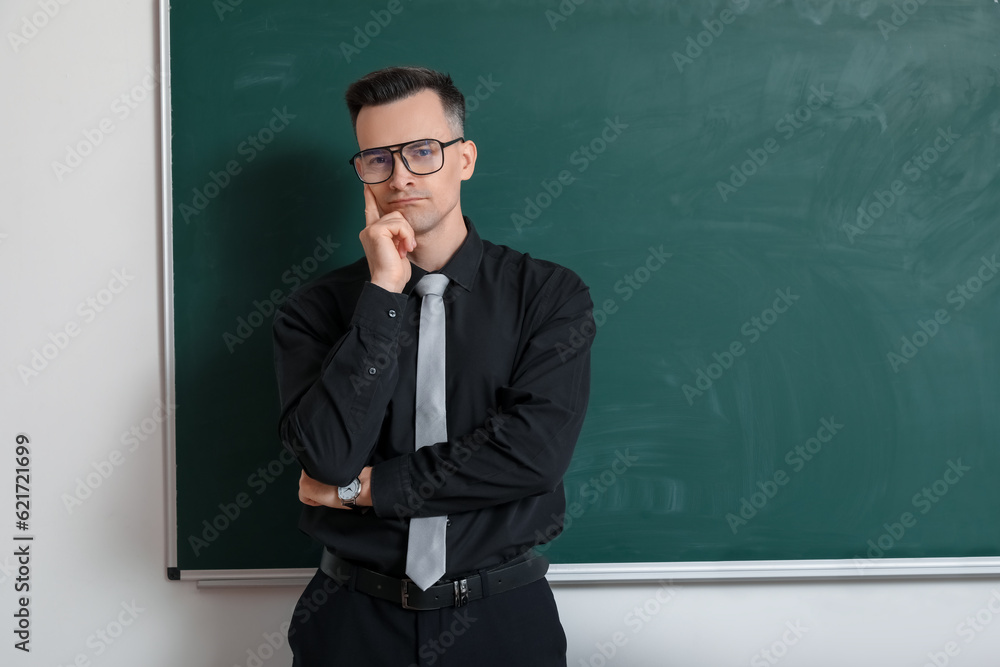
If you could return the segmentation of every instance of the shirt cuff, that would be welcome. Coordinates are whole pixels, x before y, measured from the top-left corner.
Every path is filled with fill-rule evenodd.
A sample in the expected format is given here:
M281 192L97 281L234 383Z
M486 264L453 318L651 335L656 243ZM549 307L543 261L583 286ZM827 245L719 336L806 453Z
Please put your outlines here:
M393 339L398 336L401 325L407 298L405 294L391 292L366 280L358 300L351 322L351 326L360 325L383 337Z
M404 455L378 463L372 467L370 480L371 490L371 497L375 514L380 518L396 518L400 519L412 517L419 508L412 505L422 500L410 492L409 473L409 458Z

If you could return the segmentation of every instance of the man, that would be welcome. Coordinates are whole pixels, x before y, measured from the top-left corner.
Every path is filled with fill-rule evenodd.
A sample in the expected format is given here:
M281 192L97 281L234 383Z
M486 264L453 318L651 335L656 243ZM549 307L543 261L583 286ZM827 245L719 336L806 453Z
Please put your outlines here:
M298 526L325 546L320 569L299 598L288 633L296 667L339 665L477 665L566 665L566 639L545 573L548 562L531 549L561 532L565 505L563 479L582 425L589 395L591 341L595 332L589 288L569 269L483 240L460 208L460 185L472 176L478 154L474 142L464 139L464 98L448 76L428 69L405 67L375 71L352 84L345 95L360 149L351 162L364 187L365 225L359 235L366 257L322 276L294 292L276 313L273 326L276 370L281 404L280 437L303 465L298 496L305 505Z

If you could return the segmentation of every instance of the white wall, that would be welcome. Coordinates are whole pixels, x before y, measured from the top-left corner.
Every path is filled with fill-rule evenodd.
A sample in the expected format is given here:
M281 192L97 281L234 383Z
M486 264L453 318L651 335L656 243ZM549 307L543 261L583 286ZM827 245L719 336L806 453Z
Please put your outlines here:
M51 4L59 10L38 33L15 50L8 37L40 10L38 0L5 0L0 8L0 79L3 83L0 177L0 285L3 314L0 343L3 359L0 398L0 473L4 527L0 532L0 608L2 612L0 664L53 666L73 664L111 666L246 666L253 651L288 618L300 590L293 587L198 590L193 583L165 580L164 436L161 429L124 458L92 496L69 512L60 497L122 445L121 434L152 415L161 396L160 248L157 101L147 98L124 120L111 110L115 100L141 83L149 67L156 71L157 10L153 1L96 0ZM682 584L664 605L655 598L659 585L556 586L556 595L570 642L570 666L606 664L597 647L622 632L612 665L773 665L756 653L780 642L789 622L808 629L779 662L784 666L924 665L928 651L943 651L947 641L956 641L957 656L939 656L937 664L993 666L1000 651L1000 622L987 607L995 590L1000 610L1000 580L956 581ZM14 438L20 432L31 437L31 654L14 651L13 493ZM107 117L115 127L73 172L56 177L52 164ZM70 322L80 327L42 372L24 383L17 370ZM107 288L116 269L135 277L92 317L77 304ZM96 639L98 630L115 627L119 616L131 623L109 646ZM956 626L979 611L986 626L957 635ZM653 612L647 623L625 618L638 605ZM262 665L289 665L289 654L284 647ZM141 608L132 620L122 604Z

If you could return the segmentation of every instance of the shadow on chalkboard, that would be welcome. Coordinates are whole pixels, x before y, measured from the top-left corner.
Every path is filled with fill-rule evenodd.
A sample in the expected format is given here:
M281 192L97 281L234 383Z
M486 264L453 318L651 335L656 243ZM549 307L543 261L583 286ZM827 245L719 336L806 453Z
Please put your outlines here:
M187 534L178 534L180 569L279 568L295 562L307 567L318 560L318 546L301 532L278 549L260 546L296 526L301 508L297 495L299 465L283 452L277 435L279 404L273 362L271 323L275 306L301 285L356 259L343 239L353 237L365 224L351 198L362 198L357 178L330 156L318 152L265 154L242 169L201 214L191 239L191 255L178 260L210 262L215 284L187 286L207 293L192 297L206 305L177 313L179 357L194 361L178 378L178 395L210 398L215 408L179 414L178 442L207 441L233 444L185 455L185 447L178 447L179 526L197 526L196 535L209 545L194 548ZM206 527L242 495L246 500L238 518L215 521L216 534ZM193 321L207 315L213 325ZM182 352L186 340L193 350L186 355ZM193 266L195 276L206 267Z

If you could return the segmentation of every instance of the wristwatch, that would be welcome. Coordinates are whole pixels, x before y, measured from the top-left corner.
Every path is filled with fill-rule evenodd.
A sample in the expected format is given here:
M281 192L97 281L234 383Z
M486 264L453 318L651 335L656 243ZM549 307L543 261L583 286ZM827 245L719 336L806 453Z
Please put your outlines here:
M345 505L354 507L361 490L361 484L359 478L355 478L349 485L342 487L338 487L338 495L341 502Z

